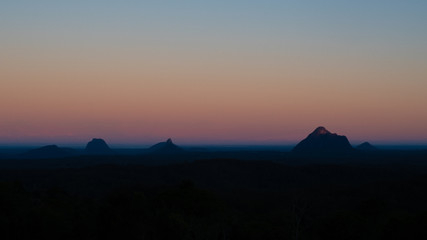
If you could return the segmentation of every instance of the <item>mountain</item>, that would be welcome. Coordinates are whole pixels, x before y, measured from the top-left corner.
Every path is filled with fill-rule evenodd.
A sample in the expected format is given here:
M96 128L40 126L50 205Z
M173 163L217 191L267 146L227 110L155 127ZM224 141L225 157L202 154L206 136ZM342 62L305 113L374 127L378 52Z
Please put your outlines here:
M90 154L112 154L113 152L109 147L106 142L102 139L97 138L93 138L90 142L88 142L85 149L85 153Z
M363 151L375 151L379 150L368 142L365 142L361 144L356 147L356 149Z
M174 144L170 138L167 141L158 143L152 146L148 149L149 152L154 153L178 153L183 151L183 149Z
M28 158L59 158L71 156L76 154L74 150L66 148L61 148L56 145L49 145L30 150L23 154L23 157Z
M341 153L350 152L354 150L350 144L346 136L336 135L338 134L329 132L326 128L322 127L318 127L310 134L303 140L294 147L292 151L295 153L303 153L307 154L320 153Z

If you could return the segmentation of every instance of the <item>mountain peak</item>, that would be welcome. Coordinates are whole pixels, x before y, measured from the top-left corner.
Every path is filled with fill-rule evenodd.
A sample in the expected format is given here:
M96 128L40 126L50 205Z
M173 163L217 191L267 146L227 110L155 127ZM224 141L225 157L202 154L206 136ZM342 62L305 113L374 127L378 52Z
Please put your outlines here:
M321 126L317 127L312 133L314 135L326 135L331 134L325 127Z
M340 153L352 151L353 149L348 140L346 136L342 136L334 133L329 132L326 128L320 126L294 147L293 152L300 153L308 154L319 153Z
M182 150L182 149L173 143L171 138L168 138L165 142L161 142L154 145L149 148L150 153L151 152L158 153L172 153L181 152Z
M103 139L99 138L94 138L89 142L88 142L85 149L86 153L95 154L107 154L112 152L108 145L107 144Z

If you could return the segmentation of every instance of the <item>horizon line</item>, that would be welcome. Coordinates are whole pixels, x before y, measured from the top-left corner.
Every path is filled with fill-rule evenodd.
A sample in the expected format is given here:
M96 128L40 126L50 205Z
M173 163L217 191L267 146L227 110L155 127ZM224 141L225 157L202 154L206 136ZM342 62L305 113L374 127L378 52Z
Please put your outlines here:
M191 142L185 141L180 143L172 139L175 144L184 147L285 147L283 148L291 147L296 145L301 141L291 142L281 142L277 141L267 142L260 141L256 142L232 141L210 142ZM15 147L35 147L51 145L57 145L63 147L69 147L84 148L89 141L87 142L65 142L61 141L53 142L49 141L31 142L0 142L0 148ZM374 145L378 146L391 147L395 146L418 147L427 147L427 142L405 141L387 141L389 142L382 141L353 141L354 143L349 142L351 146L356 146L364 142L368 142ZM110 142L104 139L109 146L115 148L121 148L125 147L130 148L142 148L149 147L159 142L123 142Z

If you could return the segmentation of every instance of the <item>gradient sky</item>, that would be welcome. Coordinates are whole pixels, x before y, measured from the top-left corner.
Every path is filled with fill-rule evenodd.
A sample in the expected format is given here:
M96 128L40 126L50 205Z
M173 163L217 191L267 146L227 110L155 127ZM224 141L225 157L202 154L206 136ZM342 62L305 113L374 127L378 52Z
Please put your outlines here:
M373 143L410 143L427 144L427 0L311 1L251 1L245 0L187 1L120 1L2 0L0 6L0 143L85 143L93 137L105 138L109 143L149 144L171 137L179 144L240 143L294 143L303 138L321 124L330 130L347 136L352 144L367 140Z

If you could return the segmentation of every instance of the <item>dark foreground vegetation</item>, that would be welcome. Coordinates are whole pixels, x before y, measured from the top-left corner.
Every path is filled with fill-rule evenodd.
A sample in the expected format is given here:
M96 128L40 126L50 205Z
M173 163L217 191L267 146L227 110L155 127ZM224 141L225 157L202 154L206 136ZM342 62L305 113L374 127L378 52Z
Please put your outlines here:
M406 153L359 155L360 162L336 158L328 162L328 158L296 157L291 161L248 161L228 159L217 159L183 162L159 166L135 164L97 164L90 166L72 168L36 169L0 168L0 230L2 239L320 239L427 239L427 166L423 161L427 161L426 153Z

